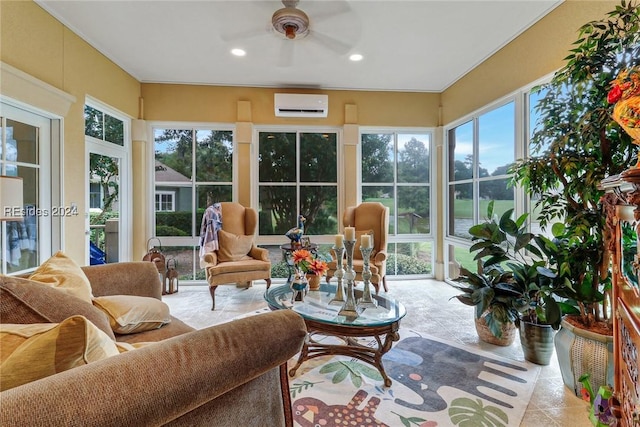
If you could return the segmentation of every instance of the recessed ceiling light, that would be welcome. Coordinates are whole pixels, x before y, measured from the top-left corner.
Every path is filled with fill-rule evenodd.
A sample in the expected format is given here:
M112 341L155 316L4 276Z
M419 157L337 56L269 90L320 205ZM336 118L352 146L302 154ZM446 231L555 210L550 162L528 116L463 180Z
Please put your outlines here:
M246 51L242 49L236 48L235 48L231 50L231 53L236 56L244 56L246 55Z
M359 54L353 54L348 58L352 61L359 61L363 59L363 55Z

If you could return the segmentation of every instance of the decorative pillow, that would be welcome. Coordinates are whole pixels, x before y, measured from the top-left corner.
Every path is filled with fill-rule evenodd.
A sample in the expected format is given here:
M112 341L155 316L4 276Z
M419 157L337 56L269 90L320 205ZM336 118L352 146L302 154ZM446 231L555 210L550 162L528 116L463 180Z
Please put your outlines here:
M20 324L43 323L59 323L68 318L75 315L82 315L108 335L111 339L115 339L107 315L91 304L81 299L45 284L22 278L0 275L0 319L3 323Z
M37 268L34 273L29 276L29 279L51 286L80 298L90 303L93 296L90 283L87 277L82 270L72 259L68 257L61 251L59 251Z
M254 236L250 235L237 235L219 229L218 234L219 245L218 256L218 261L223 262L238 261L247 256L253 245Z
M106 313L109 318L112 330L118 334L129 334L146 331L159 328L171 321L169 307L163 302L155 298L126 295L113 295L98 297L93 299L94 305Z
M354 249L354 259L359 259L359 260L363 259L360 249L361 236L366 234L371 235L372 246L375 246L374 239L374 230L363 230L361 231L356 231L355 234L356 241ZM375 257L376 251L374 247L369 258Z
M5 390L61 372L79 366L119 354L115 342L83 316L73 316L57 324L0 324L0 390Z

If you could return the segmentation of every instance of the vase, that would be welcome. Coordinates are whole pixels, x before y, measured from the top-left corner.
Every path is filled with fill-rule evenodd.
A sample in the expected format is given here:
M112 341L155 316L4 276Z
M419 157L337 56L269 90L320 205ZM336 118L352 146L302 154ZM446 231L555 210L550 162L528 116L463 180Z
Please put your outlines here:
M485 342L500 346L509 346L514 342L516 334L516 329L515 324L511 322L502 324L502 334L500 338L493 335L487 324L485 319L486 313L479 318L475 318L475 322L476 330L480 339Z
M613 336L599 334L574 326L564 318L561 322L561 328L557 333L554 340L557 357L564 384L579 397L582 386L578 379L584 374L589 374L593 390L597 390L604 385L612 385L614 380L613 351Z
M524 320L520 320L519 331L519 336L525 359L530 362L541 365L549 365L554 349L554 344L555 330L549 325L538 324L529 322Z
M313 274L307 274L306 277L307 280L309 285L309 290L317 290L320 288L321 276Z

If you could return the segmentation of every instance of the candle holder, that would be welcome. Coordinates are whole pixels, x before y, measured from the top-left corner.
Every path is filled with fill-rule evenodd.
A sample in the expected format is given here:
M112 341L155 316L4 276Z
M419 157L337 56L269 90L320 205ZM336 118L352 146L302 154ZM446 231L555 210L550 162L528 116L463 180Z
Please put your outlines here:
M331 305L343 305L345 302L343 279L345 271L343 267L343 260L345 251L345 247L340 247L332 246L336 256L337 263L336 268L334 275L337 279L337 288L336 293L334 297L329 303Z
M377 301L372 298L370 287L370 279L372 275L370 269L370 256L372 252L373 248L371 247L364 247L360 246L360 250L362 254L363 260L363 267L362 276L364 284L363 295L359 300L357 305L361 308L377 307Z
M348 318L358 318L358 310L354 294L354 286L355 272L353 268L353 252L355 244L355 240L345 240L344 243L346 249L347 263L347 267L344 275L347 285L346 296L346 300L339 313L339 314Z

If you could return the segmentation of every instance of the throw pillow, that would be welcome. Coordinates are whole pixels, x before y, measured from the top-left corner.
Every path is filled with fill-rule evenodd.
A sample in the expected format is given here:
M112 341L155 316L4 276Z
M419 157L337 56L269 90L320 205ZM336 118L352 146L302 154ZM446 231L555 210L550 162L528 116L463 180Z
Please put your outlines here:
M57 324L29 324L25 325L5 324L0 324L0 387L2 391L76 367L119 354L115 342L83 316L73 316Z
M22 278L0 275L0 318L3 323L21 324L40 323L59 323L74 315L82 315L108 335L111 339L115 339L107 315L90 303L81 299L45 284Z
M94 305L106 313L109 318L113 332L120 334L129 334L146 331L159 328L171 321L168 305L157 299L149 297L134 296L128 295L114 295L98 297L93 299Z
M354 259L362 260L363 258L360 249L361 236L366 234L371 235L372 246L375 246L374 239L374 230L367 230L357 231L356 229L355 235L356 241L354 249ZM375 257L376 252L375 247L371 253L370 258Z
M219 246L218 255L218 261L223 262L238 261L247 256L253 245L254 236L250 235L238 235L221 230L219 230L218 233Z
M61 251L59 251L37 268L29 277L29 279L54 287L91 303L92 296L91 286L89 280L80 267L72 259L68 257Z

